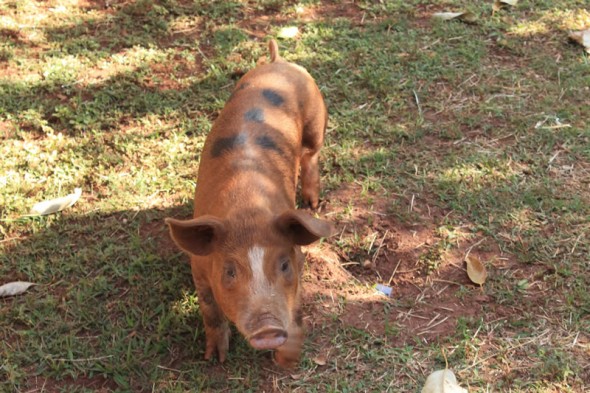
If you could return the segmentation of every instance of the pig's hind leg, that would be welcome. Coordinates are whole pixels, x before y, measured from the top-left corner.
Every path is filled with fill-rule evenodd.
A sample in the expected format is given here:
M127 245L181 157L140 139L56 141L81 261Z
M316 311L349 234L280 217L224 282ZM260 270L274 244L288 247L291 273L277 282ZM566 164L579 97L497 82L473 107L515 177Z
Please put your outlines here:
M325 131L327 123L327 114L324 109L321 115L317 115L312 121L305 125L303 132L303 153L301 157L301 171L300 175L301 183L301 190L303 203L314 209L318 208L319 200L320 186L319 163L319 158L320 150L323 144Z

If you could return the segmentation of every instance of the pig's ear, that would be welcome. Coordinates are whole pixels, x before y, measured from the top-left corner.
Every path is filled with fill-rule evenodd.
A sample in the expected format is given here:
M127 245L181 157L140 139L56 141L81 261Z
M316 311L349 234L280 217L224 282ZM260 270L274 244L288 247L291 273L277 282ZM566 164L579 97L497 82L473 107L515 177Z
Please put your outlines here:
M169 227L171 236L174 241L181 249L190 254L202 256L206 256L212 252L217 244L225 237L226 230L223 221L213 216L203 216L189 220L178 220L170 218L164 220Z
M277 217L275 221L275 224L280 231L293 239L294 243L298 245L308 245L323 237L330 237L334 232L334 226L328 221L315 218L302 211L294 210L289 210Z

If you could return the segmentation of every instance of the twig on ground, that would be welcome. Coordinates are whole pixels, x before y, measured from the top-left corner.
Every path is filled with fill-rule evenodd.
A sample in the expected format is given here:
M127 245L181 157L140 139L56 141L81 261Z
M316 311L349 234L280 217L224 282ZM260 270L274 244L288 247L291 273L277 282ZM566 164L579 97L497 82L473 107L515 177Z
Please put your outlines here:
M385 239L389 232L387 229L382 239L381 240L380 244L374 255L372 261L374 265L382 247L384 243Z
M396 273L398 268L401 263L401 258L400 258L388 282L388 286L390 286L393 279Z

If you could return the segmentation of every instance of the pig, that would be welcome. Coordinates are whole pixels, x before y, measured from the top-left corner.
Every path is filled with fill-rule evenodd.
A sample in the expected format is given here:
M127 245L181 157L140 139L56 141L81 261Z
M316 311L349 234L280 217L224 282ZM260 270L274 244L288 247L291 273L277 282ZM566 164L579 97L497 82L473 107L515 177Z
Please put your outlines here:
M301 197L304 204L315 210L319 205L320 179L318 161L328 119L326 105L319 89L311 76L304 68L284 60L279 54L276 41L269 40L270 62L256 67L244 75L239 81L208 135L201 155L194 201L194 214L191 220L166 219L171 237L179 248L189 254L192 274L198 297L206 335L205 360L217 356L221 363L227 358L231 321L254 349L272 350L275 363L284 368L295 368L299 363L304 337L300 299L302 270L304 266L304 257L300 248L332 234L334 227L329 221L313 217L305 211L295 209L298 174L301 180Z

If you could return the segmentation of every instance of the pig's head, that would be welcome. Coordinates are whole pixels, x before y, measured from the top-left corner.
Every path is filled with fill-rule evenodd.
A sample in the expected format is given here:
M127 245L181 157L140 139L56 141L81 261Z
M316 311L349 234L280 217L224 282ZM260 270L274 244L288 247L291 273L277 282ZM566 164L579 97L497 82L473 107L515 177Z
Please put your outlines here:
M291 324L297 320L299 311L299 288L304 259L298 246L310 244L322 237L330 236L334 227L327 221L317 219L301 211L289 210L277 216L271 216L258 211L248 211L223 219L208 215L185 221L167 219L172 238L179 247L193 256L193 267L206 272L216 302L228 319L233 322L255 349L276 349L285 343Z

